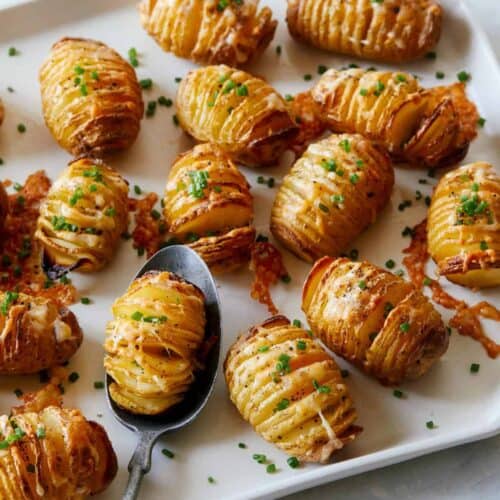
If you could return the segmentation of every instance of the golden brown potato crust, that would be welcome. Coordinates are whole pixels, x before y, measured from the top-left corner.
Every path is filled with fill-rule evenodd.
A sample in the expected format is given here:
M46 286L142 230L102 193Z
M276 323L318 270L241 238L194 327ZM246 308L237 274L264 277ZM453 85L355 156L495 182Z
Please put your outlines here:
M0 125L2 125L4 117L4 109L3 104L1 98L0 101Z
M245 420L249 422L262 437L288 453L304 461L327 463L333 454L355 438L362 429L354 425L357 415L347 387L335 362L317 341L311 338L303 328L294 326L284 316L276 316L253 328L246 334L241 336L229 350L224 365L225 376L231 399Z
M331 136L310 146L284 179L276 196L271 215L271 230L276 238L286 247L302 259L312 262L325 255L337 256L346 249L359 234L371 224L389 201L394 183L394 172L389 157L380 147L359 135L344 134Z
M31 374L66 362L72 357L81 344L83 335L76 318L72 312L65 308L59 308L54 301L41 297L29 296L22 293L10 292L0 292L0 374Z
M51 500L81 500L105 490L117 473L117 460L111 444L105 431L99 424L86 420L78 409L63 409L52 405L36 413L16 413L15 417L0 416L0 427L3 443L9 443L2 450L0 456L0 498L12 500L34 500L38 499Z
M106 371L114 380L109 389L111 397L119 406L132 413L152 415L161 413L182 400L194 378L196 366L195 356L204 338L206 321L205 316L204 296L197 287L168 272L150 272L135 280L124 295L116 300L112 309L114 319L106 326L105 357L104 364Z
M75 268L83 272L91 272L101 269L110 261L122 235L128 227L128 184L115 170L99 161L83 158L70 163L53 185L41 206L35 236L41 243L47 256L52 264L70 268Z
M287 22L291 35L300 40L319 48L352 56L387 62L405 62L420 58L435 47L440 39L443 13L438 3L430 0L385 0L379 3L372 0L288 0Z
M43 110L45 121L53 136L61 146L75 156L86 155L101 157L110 153L127 148L134 142L139 132L140 123L144 110L141 91L134 69L117 52L98 41L75 38L63 38L53 46L48 58L41 68L39 77L40 81Z
M409 283L398 277L366 262L352 262L348 259L324 257L315 264L304 285L302 306L312 330L326 345L336 353L386 384L396 384L422 376L447 350L449 339L441 318L428 299Z
M266 82L245 72L223 65L206 67L190 72L180 85L177 94L177 115L182 128L200 142L210 142L218 145L237 161L250 166L263 166L276 164L280 156L286 150L289 140L295 136L298 130L290 116L284 99Z
M142 25L163 49L180 57L191 59L202 64L225 64L238 67L258 57L267 47L273 38L278 22L272 19L272 11L267 6L258 11L259 1L231 2L221 9L222 4L217 0L144 0L139 5Z
M371 139L381 142L395 159L407 162L413 165L435 168L458 162L466 155L470 142L477 136L477 121L479 117L475 105L467 99L464 84L458 84L430 89L423 89L412 75L406 73L369 71L358 69L351 69L343 71L330 70L324 74L312 91L313 97L320 107L319 112L322 118L334 132L357 132Z
M429 253L437 264L440 274L459 284L474 288L500 286L500 178L491 164L479 162L455 169L444 176L437 185L433 195L428 217L428 245Z
M255 239L255 230L252 225L253 219L253 201L247 181L224 151L216 145L202 144L179 156L170 171L164 198L164 215L171 235L177 242L187 243L200 254L213 271L220 272L233 270L248 262L250 255L250 248Z

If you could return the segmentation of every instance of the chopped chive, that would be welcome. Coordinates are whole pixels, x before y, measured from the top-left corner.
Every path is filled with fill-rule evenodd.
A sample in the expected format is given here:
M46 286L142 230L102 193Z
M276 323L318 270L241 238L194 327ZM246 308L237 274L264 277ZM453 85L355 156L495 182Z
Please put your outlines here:
M105 385L103 381L95 381L94 384L94 388L97 389L103 389Z
M17 388L17 389L14 390L14 394L19 398L23 395L23 391L22 390Z
M404 398L404 394L401 390L395 389L393 392L393 396L399 399L400 399Z
M486 120L485 118L481 117L479 118L477 123L479 127L483 128L485 126Z
M71 372L68 378L69 382L74 383L80 378L80 375L76 372Z
M349 375L349 371L347 369L343 369L342 368L341 373L342 378L347 378Z
M293 324L294 327L301 328L302 326L302 324L300 320L296 319L294 319L292 324Z
M91 302L90 298L86 297L82 297L80 301L81 303L85 305L89 305Z
M306 342L302 340L298 340L296 345L297 349L302 351L306 350L307 346Z
M266 472L271 474L276 472L277 470L276 465L274 464L268 464L266 468Z
M26 127L23 123L19 123L17 126L17 129L19 133L25 133L26 131Z
M145 79L141 79L139 82L141 88L147 90L147 89L151 89L153 85L153 82L151 78L147 78Z
M303 77L305 81L309 81L312 80L312 75L310 74L305 74Z
M394 260L392 259L390 259L386 261L385 266L389 269L394 269L394 268L396 264Z
M214 484L216 482L214 478L211 476L208 477L208 481L210 484Z
M358 282L358 286L361 290L365 290L367 287L366 281L362 280Z
M288 464L290 468L294 469L299 467L300 465L300 464L299 460L295 457L291 457L287 459L287 464Z
M167 457L168 458L173 459L175 455L173 452L165 448L164 447L161 451L163 455Z
M241 442L239 444L238 442L238 447L241 449L246 449L247 447L247 445L245 443Z
M445 73L441 71L437 71L435 75L437 79L444 79L445 77Z
M470 372L473 373L478 373L480 369L480 364L476 363L472 363L470 366Z
M436 427L433 421L427 421L426 423L426 427L429 429L435 429Z
M464 70L460 72L457 75L458 80L462 83L465 83L469 81L471 77L470 73L468 73L468 72Z

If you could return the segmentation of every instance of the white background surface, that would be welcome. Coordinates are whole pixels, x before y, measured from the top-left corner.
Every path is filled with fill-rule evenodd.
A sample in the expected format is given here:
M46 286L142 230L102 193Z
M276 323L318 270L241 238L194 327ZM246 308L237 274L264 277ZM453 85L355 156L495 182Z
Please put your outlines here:
M489 499L498 498L500 458L500 436L489 440L457 448L377 471L339 481L332 484L290 497L290 499L305 499L324 500L333 498L338 499L429 499L440 498L471 499ZM466 0L487 31L498 57L500 57L500 6L498 0ZM21 3L15 0L0 0L0 7L8 4Z

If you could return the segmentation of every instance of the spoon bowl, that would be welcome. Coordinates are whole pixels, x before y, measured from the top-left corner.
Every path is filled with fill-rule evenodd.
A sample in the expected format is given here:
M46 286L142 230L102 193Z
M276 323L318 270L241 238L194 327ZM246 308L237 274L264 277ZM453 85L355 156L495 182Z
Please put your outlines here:
M139 435L138 444L128 466L130 476L123 499L132 500L137 498L142 478L151 469L151 452L156 441L165 434L179 429L191 423L199 414L205 406L213 390L219 363L221 336L220 302L214 280L206 264L196 252L183 245L177 245L164 248L155 254L140 270L134 279L150 271L169 271L198 287L205 297L206 322L205 339L215 339L206 357L203 371L199 372L181 402L161 414L153 416L134 414L119 407L110 397L109 388L113 378L106 376L106 387L107 399L116 420Z

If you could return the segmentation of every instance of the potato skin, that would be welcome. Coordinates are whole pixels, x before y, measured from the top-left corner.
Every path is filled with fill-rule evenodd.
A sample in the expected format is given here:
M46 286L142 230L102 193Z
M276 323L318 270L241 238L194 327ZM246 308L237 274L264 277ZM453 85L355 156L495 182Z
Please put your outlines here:
M347 259L325 257L316 262L304 284L302 302L302 308L306 315L311 329L333 352L359 367L385 384L393 385L422 376L447 350L449 339L441 317L426 297L409 283L392 274L366 262L352 262Z
M224 151L216 145L202 144L179 156L170 170L164 197L164 214L171 237L177 242L186 243L196 240L188 245L199 253L214 272L225 272L233 270L248 262L250 255L250 248L255 239L255 230L253 226L253 200L247 181ZM197 180L201 181L205 187L197 186Z
M303 328L292 326L286 317L275 316L241 336L229 350L224 365L225 377L231 399L244 419L250 423L258 434L287 453L307 462L328 462L334 453L356 437L362 429L354 425L357 415L347 387L335 362L317 341L311 338Z
M290 33L294 38L319 48L334 52L366 59L392 63L406 62L420 58L435 47L440 39L443 13L438 3L430 0L387 0L377 3L371 0L288 0L287 22Z
M45 255L52 264L77 270L83 272L93 272L101 269L110 261L119 242L121 234L126 231L128 223L128 184L115 170L99 161L83 158L69 164L50 189L47 197L42 203L35 236L43 246Z
M54 406L50 406L38 412L16 413L14 417L0 416L0 428L4 438L13 435L16 431L13 425L25 434L6 448L0 458L0 499L21 500L42 498L48 500L80 500L103 491L107 488L117 473L117 459L105 430L97 423L86 420L78 409L64 409ZM38 437L39 429L44 429L44 438Z
M114 319L107 324L106 331L104 368L114 381L109 388L111 398L121 407L132 413L150 415L158 414L181 401L193 380L196 366L195 356L205 336L205 303L203 294L197 287L168 272L150 272L135 280L124 295L116 300L112 308Z
M37 373L41 371L66 362L73 356L82 343L83 335L75 315L66 308L61 308L52 300L41 297L30 296L22 293L18 294L11 292L0 292L0 303L3 309L0 315L0 329L1 333L0 350L0 375L20 375Z
M278 190L271 214L271 230L277 239L297 256L307 261L312 262L325 255L337 256L346 249L359 234L371 224L390 199L394 183L394 171L388 155L375 144L359 135L342 134L332 136L310 145L302 157L296 162Z
M478 114L474 104L467 99L464 85L460 84L430 89L423 89L412 75L401 72L385 72L351 69L342 71L328 70L312 90L312 95L319 107L320 116L334 132L355 132L382 143L396 160L407 162L415 166L437 168L458 162L466 155L470 142L477 136L477 124Z
M500 286L500 178L491 164L478 162L451 171L441 179L435 189L428 215L428 248L430 254L438 266L439 273L455 283L472 288L479 288Z
M139 5L142 25L165 51L171 52L180 57L191 59L201 64L226 64L237 67L241 66L258 57L267 47L273 38L278 22L272 19L272 11L268 7L258 10L259 1L231 2L222 10L218 9L219 2L215 0L192 0L188 3L184 0L143 0Z
M144 108L141 91L134 69L117 52L98 41L76 38L64 38L53 45L48 58L41 67L39 76L44 118L49 129L59 145L75 156L87 155L99 158L114 152L125 149L132 145L138 135Z
M248 73L223 65L205 67L191 72L182 81L179 87L176 101L178 118L182 128L199 142L210 142L218 145L228 153L236 161L251 166L265 166L275 164L288 145L288 141L297 134L298 129L290 117L285 101L272 87L263 80Z
M4 108L2 100L0 98L0 126L2 125L4 117Z

